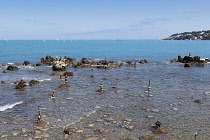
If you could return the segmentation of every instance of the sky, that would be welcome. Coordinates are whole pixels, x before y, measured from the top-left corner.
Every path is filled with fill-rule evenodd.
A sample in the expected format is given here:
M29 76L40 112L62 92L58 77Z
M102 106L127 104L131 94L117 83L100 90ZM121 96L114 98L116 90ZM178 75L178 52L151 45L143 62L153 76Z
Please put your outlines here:
M165 38L175 33L205 30L210 30L210 0L0 0L0 39L17 40L35 40L60 39L68 40L75 39L160 39Z

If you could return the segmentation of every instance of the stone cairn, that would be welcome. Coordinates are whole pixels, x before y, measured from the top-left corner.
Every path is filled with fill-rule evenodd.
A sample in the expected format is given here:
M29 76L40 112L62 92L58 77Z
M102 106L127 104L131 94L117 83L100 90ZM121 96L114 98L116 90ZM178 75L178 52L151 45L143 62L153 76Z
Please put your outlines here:
M103 84L102 83L102 79L100 83L100 87L98 91L98 92L103 93L104 91Z
M151 83L149 79L148 88L148 96L151 96L149 97L153 96L151 93Z
M44 118L43 120L41 113L41 109L39 105L38 107L38 117L37 124L40 124L44 122Z

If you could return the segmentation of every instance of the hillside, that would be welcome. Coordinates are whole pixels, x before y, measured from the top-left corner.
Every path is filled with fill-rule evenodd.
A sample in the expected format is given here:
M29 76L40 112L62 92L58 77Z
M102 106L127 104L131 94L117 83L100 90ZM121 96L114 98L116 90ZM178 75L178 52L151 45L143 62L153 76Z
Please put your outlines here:
M164 40L210 40L210 30L204 30L202 31L198 31L186 32L173 34L167 38L163 39Z

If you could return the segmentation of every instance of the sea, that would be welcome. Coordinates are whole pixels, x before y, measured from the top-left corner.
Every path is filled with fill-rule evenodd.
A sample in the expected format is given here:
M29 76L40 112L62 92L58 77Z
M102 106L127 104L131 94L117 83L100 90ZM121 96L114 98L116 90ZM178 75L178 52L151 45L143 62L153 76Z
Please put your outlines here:
M156 140L185 140L189 139L210 140L210 63L205 63L204 67L193 66L185 69L184 64L178 63L169 63L173 59L177 59L178 55L183 57L188 55L199 56L203 59L210 58L210 41L201 41L197 40L193 41L157 40L0 40L0 82L0 123L0 139L7 140L26 140L41 139L58 140L62 139L87 140L136 140L150 138ZM63 71L53 71L52 66L44 65L41 63L41 58L48 55L57 58L66 56L71 58L75 58L77 62L83 58L87 58L97 61L103 60L114 61L126 64L118 68L107 69L87 68L76 68L68 67L67 71L73 72L74 76L68 77L69 88L59 88L65 81L59 78ZM23 78L27 83L27 87L23 90L15 89L15 83ZM161 126L165 131L160 133L151 125L160 120ZM10 64L18 67L18 71L2 73ZM45 124L40 126L37 123L39 111L38 105ZM41 84L34 86L29 86L29 80L38 80ZM127 61L137 62L135 67L126 65ZM97 92L102 82L104 91L103 93ZM29 61L31 66L23 66L23 61ZM65 129L72 129L72 134L65 134ZM138 61L146 59L149 63L141 64ZM53 92L59 95L55 98L50 97ZM34 66L38 63L43 65L39 67ZM148 93L148 86L152 90Z

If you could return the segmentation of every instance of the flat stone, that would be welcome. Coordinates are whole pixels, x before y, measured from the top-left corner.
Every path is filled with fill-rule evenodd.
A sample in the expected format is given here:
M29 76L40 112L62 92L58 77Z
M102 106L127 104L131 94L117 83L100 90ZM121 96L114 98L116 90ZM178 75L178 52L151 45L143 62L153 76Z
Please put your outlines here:
M130 122L133 120L129 118L126 118L122 120Z
M88 127L94 127L94 124L89 124Z
M156 112L156 113L160 111L157 109L152 109L152 112Z
M16 136L20 133L13 133L13 136Z
M84 130L77 130L76 133L83 133Z
M147 116L147 118L153 118L154 116L155 115L151 115Z

